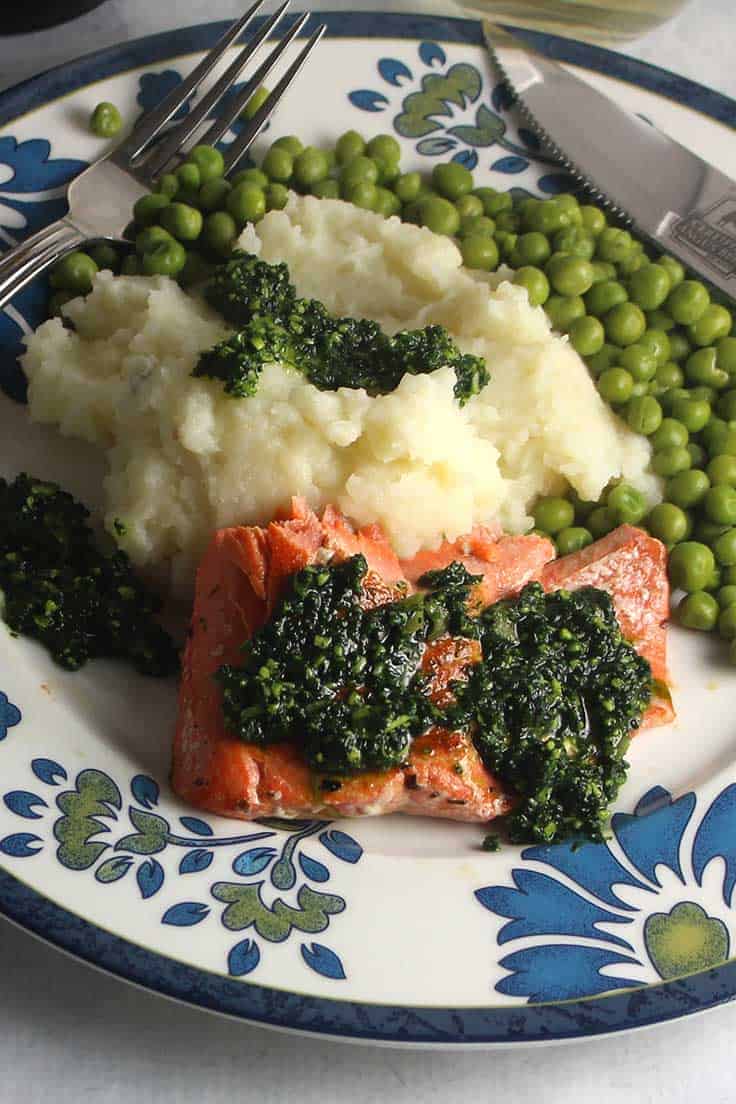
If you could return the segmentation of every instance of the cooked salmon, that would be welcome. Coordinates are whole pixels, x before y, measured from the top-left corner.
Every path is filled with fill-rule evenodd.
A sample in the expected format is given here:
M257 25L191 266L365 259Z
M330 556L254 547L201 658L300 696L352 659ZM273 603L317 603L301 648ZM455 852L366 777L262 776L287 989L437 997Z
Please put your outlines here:
M330 818L399 812L485 822L510 811L514 799L484 765L469 735L435 726L412 742L408 763L388 770L361 773L345 779L335 790L307 767L296 745L259 746L229 735L223 724L220 687L213 676L222 664L237 665L243 643L267 622L290 576L313 562L337 562L361 552L368 564L363 597L366 607L380 605L412 591L423 574L459 559L471 573L482 576L476 596L485 604L517 594L528 581L539 580L546 589L595 585L611 592L624 633L651 662L656 679L666 679L664 621L666 617L667 589L664 546L639 531L624 527L580 553L552 562L554 547L545 538L505 536L480 526L466 537L400 562L378 525L355 530L337 509L327 506L321 519L298 498L287 513L264 527L233 527L216 532L198 570L193 618L184 657L178 721L174 743L172 785L185 801L208 811L243 819L269 816ZM452 696L451 684L462 679L481 657L478 642L444 637L429 644L421 663L428 678L428 694L442 707ZM652 707L645 718L650 725L670 719L663 706Z

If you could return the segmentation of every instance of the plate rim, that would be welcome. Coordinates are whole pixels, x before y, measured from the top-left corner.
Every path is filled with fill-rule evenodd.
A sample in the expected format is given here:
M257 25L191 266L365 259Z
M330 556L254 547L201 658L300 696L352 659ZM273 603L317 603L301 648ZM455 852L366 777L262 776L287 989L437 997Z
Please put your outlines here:
M716 968L653 985L569 1001L487 1007L397 1006L293 993L193 967L114 934L86 920L27 885L0 865L0 914L37 937L87 963L152 992L250 1023L336 1039L419 1047L472 1048L494 1045L539 1044L600 1036L662 1023L724 1004L736 998L736 958ZM218 21L160 32L95 51L31 77L0 92L0 127L99 81L133 69L207 49L230 23ZM539 32L523 32L532 44L550 57L636 85L733 127L736 103L731 97L660 67L605 48ZM315 18L327 24L329 37L364 39L385 38L420 39L483 46L480 24L468 19L409 13L363 12L314 12Z

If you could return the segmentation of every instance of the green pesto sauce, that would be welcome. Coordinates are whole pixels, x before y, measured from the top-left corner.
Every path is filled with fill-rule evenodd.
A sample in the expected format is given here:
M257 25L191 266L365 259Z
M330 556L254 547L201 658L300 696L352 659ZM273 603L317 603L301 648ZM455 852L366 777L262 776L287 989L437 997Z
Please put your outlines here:
M295 575L272 620L244 646L242 666L223 666L216 675L223 688L223 713L228 728L246 741L265 744L287 741L299 744L312 770L339 777L330 783L336 789L341 775L405 764L412 739L434 724L469 731L486 766L520 797L518 807L508 820L512 841L554 842L573 835L602 839L607 809L626 777L625 751L652 694L650 666L622 636L609 595L595 588L546 595L538 583L528 584L517 599L502 601L471 617L467 602L474 579L459 562L420 580L427 590L367 611L359 605L367 561L359 555L333 567L309 567ZM442 711L429 700L420 664L426 642L446 634L480 640L483 660L471 668L467 681L454 684L455 702Z
M232 259L219 267L205 288L205 297L238 331L201 355L193 375L221 380L228 395L240 398L255 395L264 364L278 360L303 373L318 389L363 388L373 395L391 393L405 375L429 373L445 365L452 366L456 374L455 395L461 405L483 388L490 378L482 358L461 353L442 326L431 326L415 331L404 331L389 338L375 321L331 316L319 300L297 298L286 264L269 264L247 253L236 253Z
M139 672L160 677L174 673L179 666L175 643L154 619L162 602L137 579L126 553L118 550L107 555L97 547L86 508L55 484L21 474L12 483L0 478L0 614L13 633L29 636L42 643L60 666L76 671L89 659L103 657L128 659Z

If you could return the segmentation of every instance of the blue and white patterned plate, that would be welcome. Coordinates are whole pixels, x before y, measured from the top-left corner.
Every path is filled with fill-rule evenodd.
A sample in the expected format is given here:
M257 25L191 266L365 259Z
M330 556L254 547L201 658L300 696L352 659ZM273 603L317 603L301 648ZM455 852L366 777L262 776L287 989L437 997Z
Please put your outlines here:
M511 848L485 855L477 827L396 817L345 823L248 824L195 816L172 795L166 780L176 687L144 680L113 664L95 663L73 676L56 669L41 649L0 629L0 908L5 915L70 952L150 989L250 1021L350 1039L453 1047L591 1036L658 1022L715 1005L736 996L736 773L732 727L733 677L712 641L671 632L678 723L634 742L631 773L606 845ZM454 159L472 167L479 181L553 195L569 182L521 125L488 67L476 23L411 15L326 15L330 36L270 129L325 143L349 127L397 133L408 165L429 169L437 159ZM105 98L118 103L128 119L155 102L184 75L223 30L214 24L157 36L114 48L33 80L0 96L0 250L61 213L64 183L103 147L83 126L92 105ZM696 84L596 48L535 35L540 48L576 66L586 79L736 176L736 141L726 125L736 119L736 104ZM42 289L32 287L0 322L0 473L25 469L58 479L92 504L99 503L104 465L99 453L28 423L15 356L20 337L41 318Z

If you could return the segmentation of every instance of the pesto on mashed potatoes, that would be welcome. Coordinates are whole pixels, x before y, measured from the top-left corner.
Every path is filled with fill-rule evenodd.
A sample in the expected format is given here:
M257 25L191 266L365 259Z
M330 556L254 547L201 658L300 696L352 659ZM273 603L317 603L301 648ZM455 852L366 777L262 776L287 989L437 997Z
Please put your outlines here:
M498 521L506 530L523 531L531 526L530 509L537 495L559 493L568 481L582 498L596 500L610 479L622 475L644 491L651 503L658 498L658 481L647 473L650 451L647 441L631 432L602 402L584 364L565 339L553 334L543 309L530 307L524 290L502 279L463 269L458 249L449 238L336 201L293 196L284 212L273 212L244 232L239 245L271 262L285 261L299 295L320 299L332 313L376 319L387 332L443 324L463 352L484 356L492 381L462 408L453 397L454 371L446 367L424 376L406 375L393 393L371 398L364 390L319 391L299 373L276 363L266 366L254 398L228 398L219 382L191 376L200 354L223 338L230 329L218 315L167 277L124 277L101 271L89 296L69 302L63 312L75 329L51 319L27 339L23 365L28 377L30 416L107 449L107 524L126 523L120 542L139 567L167 567L174 587L185 591L192 582L197 561L214 528L239 523L265 523L294 495L303 495L315 509L332 501L358 523L381 522L401 557L457 537L479 523Z

